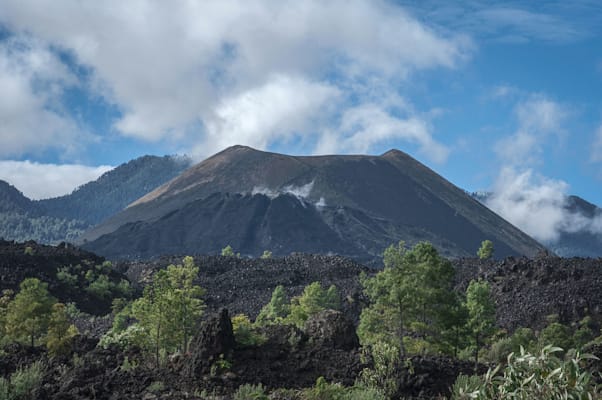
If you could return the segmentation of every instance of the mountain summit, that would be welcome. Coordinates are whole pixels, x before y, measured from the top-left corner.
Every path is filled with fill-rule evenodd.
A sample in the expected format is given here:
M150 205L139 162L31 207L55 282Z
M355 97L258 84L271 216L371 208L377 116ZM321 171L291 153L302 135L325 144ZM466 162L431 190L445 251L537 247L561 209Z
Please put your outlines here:
M516 255L532 256L543 249L541 245L488 209L463 191L400 150L391 150L379 156L358 155L294 156L260 151L244 146L233 146L191 167L172 180L137 200L124 210L87 232L82 238L85 248L111 258L144 258L163 254L216 253L228 244L243 254L259 256L266 248L278 256L297 251L319 253L336 253L364 261L377 259L388 245L404 239L409 245L426 240L437 246L443 254L456 257L474 255L483 239L494 241L497 256Z

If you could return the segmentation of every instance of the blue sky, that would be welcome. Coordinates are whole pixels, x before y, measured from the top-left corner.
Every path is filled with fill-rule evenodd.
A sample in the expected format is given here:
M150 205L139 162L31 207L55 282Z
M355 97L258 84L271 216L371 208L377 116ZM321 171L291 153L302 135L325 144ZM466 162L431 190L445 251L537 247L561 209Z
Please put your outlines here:
M553 238L559 227L584 227L562 213L563 194L575 194L602 206L602 5L597 1L494 2L488 1L274 1L250 2L235 0L209 2L111 1L107 2L0 0L0 177L36 199L65 193L116 165L145 154L187 153L198 161L234 143L294 154L361 153L379 154L393 147L406 151L460 187L470 191L492 190L499 194L491 206L506 218L543 240Z

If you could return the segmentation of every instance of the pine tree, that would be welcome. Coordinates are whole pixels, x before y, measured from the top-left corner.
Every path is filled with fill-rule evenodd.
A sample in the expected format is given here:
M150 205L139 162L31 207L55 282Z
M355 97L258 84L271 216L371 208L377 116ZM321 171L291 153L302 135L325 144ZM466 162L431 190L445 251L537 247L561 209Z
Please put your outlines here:
M404 336L410 333L425 340L436 341L434 337L440 334L443 326L456 322L448 320L453 298L452 284L454 275L454 270L449 261L440 257L434 247L428 243L419 243L411 251L407 251L401 241L397 246L391 246L385 250L384 257L385 268L371 278L363 278L364 291L371 301L371 305L362 311L358 333L363 344L372 344L383 341L397 347L402 360L405 355Z
M194 284L194 280L198 275L198 268L194 264L193 257L185 257L182 265L170 265L167 269L159 271L155 274L152 283L145 288L143 297L135 301L132 306L132 315L138 320L140 325L147 333L156 358L157 366L160 362L160 350L172 352L178 349L185 351L194 328L203 311L204 305L201 297L204 292L200 287Z
M55 355L63 354L68 351L70 339L78 334L77 328L70 322L67 314L65 305L62 303L55 303L52 307L52 313L49 320L48 328L48 332L46 340L46 345L50 354Z
M477 256L482 260L486 260L490 259L493 255L494 251L494 247L492 242L489 240L485 240L481 243L481 247L478 249Z
M263 306L256 319L257 323L265 325L278 323L282 323L285 318L290 314L290 306L283 285L278 285L273 291L270 302Z
M495 327L495 304L491 296L489 284L487 282L479 280L479 281L472 280L469 285L466 292L466 305L468 312L468 325L470 329L474 343L475 349L475 371L478 367L478 360L479 350L487 339L493 334Z
M32 347L35 345L35 340L46 333L51 312L52 306L56 301L47 291L48 284L43 282L36 278L26 278L20 285L20 291L8 305L6 320L6 332L8 336L14 340L22 341L27 338Z

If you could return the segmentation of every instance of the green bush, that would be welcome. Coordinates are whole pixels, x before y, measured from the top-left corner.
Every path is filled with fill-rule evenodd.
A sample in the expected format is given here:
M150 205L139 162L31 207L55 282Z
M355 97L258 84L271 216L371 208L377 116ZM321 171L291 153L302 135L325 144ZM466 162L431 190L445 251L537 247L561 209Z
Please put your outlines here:
M234 395L234 400L268 400L268 396L267 396L263 387L261 383L256 385L252 384L244 384L238 388Z
M386 397L377 389L360 386L346 387L339 383L328 383L323 377L319 377L316 382L315 387L303 390L302 395L302 400L385 400Z
M500 364L494 369L488 371L483 377L469 378L459 376L452 389L452 399L475 399L479 400L498 399L541 399L552 400L600 398L600 391L593 381L591 372L580 369L583 361L589 359L599 360L591 355L575 353L575 357L565 360L559 358L554 355L563 351L560 347L545 346L537 355L531 354L522 349L520 354L511 353L503 369Z
M552 322L545 328L540 332L539 338L539 344L541 348L542 348L548 345L556 346L568 350L574 346L572 334L571 330L569 327L558 322Z
M19 400L32 398L31 396L32 392L40 386L45 370L44 365L39 361L38 361L25 368L21 368L12 374L9 379L0 378L0 400Z
M245 347L250 346L257 346L262 344L266 342L266 337L256 332L250 320L246 315L242 314L238 314L231 318L235 339L238 344Z

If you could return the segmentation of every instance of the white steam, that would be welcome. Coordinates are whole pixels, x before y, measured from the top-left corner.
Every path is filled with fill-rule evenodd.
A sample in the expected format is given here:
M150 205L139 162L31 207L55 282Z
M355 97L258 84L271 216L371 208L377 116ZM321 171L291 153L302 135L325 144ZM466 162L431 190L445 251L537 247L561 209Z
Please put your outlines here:
M272 189L264 187L254 187L251 193L253 195L257 194L261 194L273 199L281 195L291 195L295 197L300 200L302 204L305 204L305 200L307 200L310 195L314 185L314 181L312 181L307 184L300 186L287 185L279 189Z

